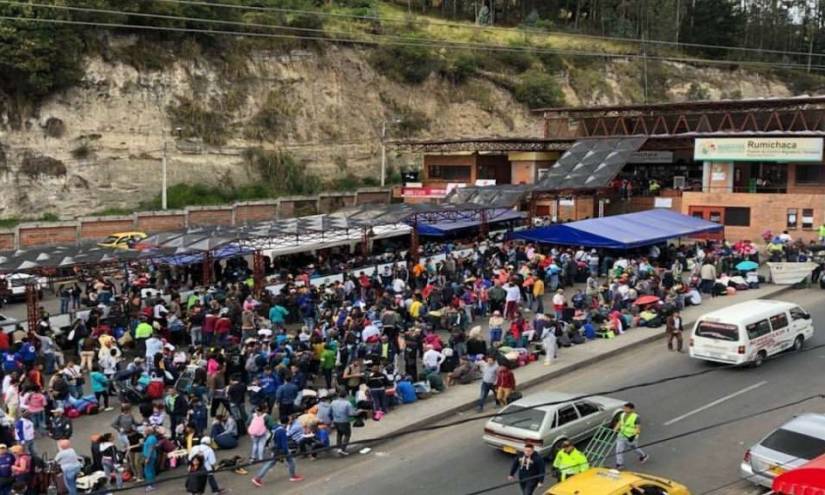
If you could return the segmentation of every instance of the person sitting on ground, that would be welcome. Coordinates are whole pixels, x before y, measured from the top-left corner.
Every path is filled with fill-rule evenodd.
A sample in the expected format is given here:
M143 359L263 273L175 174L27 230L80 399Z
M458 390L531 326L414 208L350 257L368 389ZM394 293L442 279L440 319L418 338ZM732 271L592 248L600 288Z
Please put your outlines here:
M462 356L458 365L452 372L447 375L446 381L446 385L451 386L457 384L468 384L480 377L479 375L477 366L469 361L466 357Z
M233 449L238 446L238 432L236 420L225 412L220 412L216 417L211 432L211 436L218 448L224 450L229 449Z

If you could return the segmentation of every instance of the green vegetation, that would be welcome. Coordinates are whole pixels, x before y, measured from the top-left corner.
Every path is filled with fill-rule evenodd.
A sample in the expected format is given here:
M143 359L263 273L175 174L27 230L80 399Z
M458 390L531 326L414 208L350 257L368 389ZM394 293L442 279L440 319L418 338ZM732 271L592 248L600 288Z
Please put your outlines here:
M514 88L514 96L516 100L526 105L531 109L547 107L559 106L564 103L564 96L555 78L547 73L535 70L531 70L523 75Z
M171 104L166 108L173 127L180 128L182 137L202 139L204 143L214 145L221 145L225 143L230 133L229 127L229 117L223 112L207 110L191 99L183 97L178 99L177 104Z
M246 125L244 130L244 134L247 138L262 141L272 141L282 133L289 123L289 119L295 112L295 107L293 102L291 102L288 94L281 90L269 92L264 104Z
M443 62L430 48L416 45L380 45L369 56L370 63L376 70L392 80L403 83L414 84L421 84L434 72L440 71ZM420 43L420 39L410 35L406 41L413 43Z
M259 176L263 187L272 191L273 195L285 194L296 195L307 195L314 194L320 191L322 187L322 182L320 178L310 173L306 166L298 162L289 153L266 151L260 148L248 148L244 154L247 166Z
M588 67L581 67L571 66L569 72L571 85L575 88L578 95L585 100L591 100L603 96L611 98L615 95L613 89L607 81L605 71Z
M24 221L19 218L14 217L0 219L0 229L12 229Z
M687 101L702 101L710 99L710 94L708 90L701 84L693 81L690 85L686 94Z

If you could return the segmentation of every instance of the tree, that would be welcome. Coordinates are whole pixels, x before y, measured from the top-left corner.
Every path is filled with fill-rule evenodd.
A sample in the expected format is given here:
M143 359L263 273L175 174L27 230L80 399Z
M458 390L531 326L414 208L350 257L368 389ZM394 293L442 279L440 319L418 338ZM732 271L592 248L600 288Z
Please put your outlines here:
M682 41L686 43L725 46L739 46L739 36L744 26L744 19L731 0L694 0L689 6L680 31ZM727 54L725 50L709 48L694 48L693 50L704 56L713 57L723 57Z

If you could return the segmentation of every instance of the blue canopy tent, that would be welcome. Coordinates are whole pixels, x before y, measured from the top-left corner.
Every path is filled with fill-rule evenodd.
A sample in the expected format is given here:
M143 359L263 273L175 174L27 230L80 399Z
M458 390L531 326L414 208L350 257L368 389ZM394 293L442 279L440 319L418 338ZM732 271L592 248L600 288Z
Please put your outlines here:
M420 235L436 237L443 237L459 230L469 228L478 227L481 222L480 218L476 218L469 220L445 221L431 224L417 224L417 230ZM525 213L508 209L498 209L489 212L487 220L488 224L521 219L525 217Z
M678 213L667 209L654 209L640 212L585 220L525 230L513 234L512 238L539 243L582 246L590 248L621 249L629 249L657 244L674 238L721 231L724 227L718 224Z

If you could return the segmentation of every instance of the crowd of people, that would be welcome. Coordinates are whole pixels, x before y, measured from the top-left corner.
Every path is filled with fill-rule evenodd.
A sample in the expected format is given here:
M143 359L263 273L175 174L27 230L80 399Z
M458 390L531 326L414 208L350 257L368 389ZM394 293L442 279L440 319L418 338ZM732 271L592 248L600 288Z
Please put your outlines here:
M1 332L4 407L0 443L0 493L38 493L39 485L26 482L44 463L35 448L35 438L47 435L57 441L62 480L71 495L77 493L78 478L101 471L103 482L119 487L127 480L143 481L151 491L159 472L185 464L191 475L185 484L188 493L222 492L212 471L226 467L246 475L245 461L260 461L250 482L259 487L279 459L287 463L289 481L301 481L295 458L350 454L352 432L408 404L442 393L449 387L477 382L480 386L479 411L491 394L499 406L511 402L517 387L513 369L541 358L550 366L560 349L593 339L614 338L636 326L680 328L679 310L740 282L721 273L722 265L747 255L727 245L655 246L643 252L620 254L580 248L543 248L530 244L508 241L467 244L459 257L452 252L459 245L449 245L440 256L426 256L371 272L355 270L325 287L310 283L319 265L328 269L334 256L319 256L299 268L269 263L280 284L277 291L254 294L247 263L240 257L220 267L218 282L207 288L186 286L191 277L168 267L136 267L123 284L103 275L91 278L76 298L74 288L60 291L61 307L91 306L89 317L76 319L67 334L52 328L49 314L43 309L35 332L17 332L18 342ZM111 410L117 397L119 410L108 432L91 438L91 458L84 461L73 448L72 420L80 415ZM250 452L237 451L241 436L250 436ZM149 286L166 296L144 297ZM216 450L234 454L218 462Z

